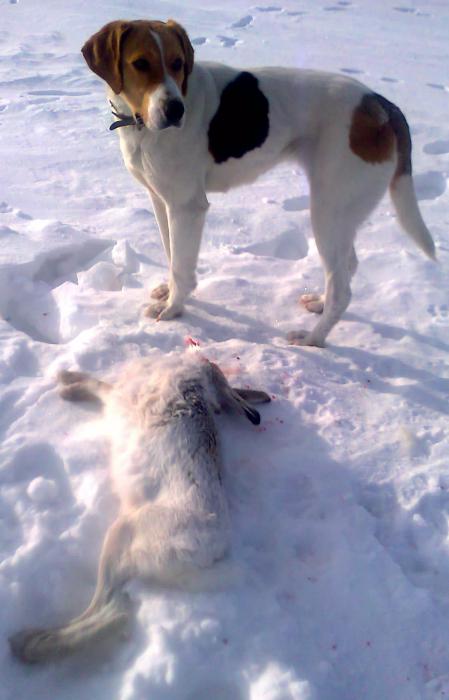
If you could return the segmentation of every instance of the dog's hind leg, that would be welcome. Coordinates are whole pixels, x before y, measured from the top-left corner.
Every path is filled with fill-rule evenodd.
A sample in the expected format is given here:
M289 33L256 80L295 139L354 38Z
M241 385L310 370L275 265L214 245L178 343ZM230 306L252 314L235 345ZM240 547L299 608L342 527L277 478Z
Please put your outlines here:
M299 303L309 312L318 314L322 314L324 309L324 294L308 293L300 296ZM349 272L351 279L354 275L358 266L358 260L354 246L352 246L349 257Z
M351 297L350 281L357 267L357 260L354 248L354 242L358 228L374 208L388 188L395 166L395 158L379 163L366 163L349 152L341 153L339 158L331 159L336 144L347 138L347 134L328 134L322 143L313 167L310 182L312 228L325 273L325 292L323 306L319 297L310 297L302 300L308 310L322 313L320 319L311 331L293 331L287 335L290 344L324 346L327 335L339 320L349 304Z

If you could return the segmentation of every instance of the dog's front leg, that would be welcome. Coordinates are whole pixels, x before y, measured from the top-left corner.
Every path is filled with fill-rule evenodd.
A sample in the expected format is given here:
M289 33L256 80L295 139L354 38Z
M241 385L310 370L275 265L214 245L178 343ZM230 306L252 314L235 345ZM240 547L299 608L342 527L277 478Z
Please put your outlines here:
M161 238L166 255L169 267L170 267L171 256L170 245L170 238L167 208L164 202L155 192L150 189L149 192L152 203ZM158 300L160 302L165 302L169 295L169 291L168 284L162 283L151 291L151 298Z
M207 200L205 196L183 205L168 205L168 216L170 251L169 295L167 300L151 305L147 308L147 314L160 320L169 320L181 314L183 310L185 299L196 288L196 268L205 218L208 206Z

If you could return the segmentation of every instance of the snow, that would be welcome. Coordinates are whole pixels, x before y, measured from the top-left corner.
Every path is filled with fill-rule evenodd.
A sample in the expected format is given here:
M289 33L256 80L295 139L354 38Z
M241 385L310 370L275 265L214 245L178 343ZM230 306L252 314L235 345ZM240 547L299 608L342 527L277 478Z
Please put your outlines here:
M402 6L397 0L320 2L287 0L281 4L250 5L241 0L198 2L101 2L46 0L45 13L39 0L0 0L0 440L0 700L104 700L361 700L435 700L449 696L449 434L448 307L449 195L448 58L449 6L441 0ZM279 64L334 70L353 75L404 108L412 130L417 189L422 213L437 243L438 265L426 260L399 229L387 197L363 227L358 238L359 269L353 284L353 302L324 349L288 347L285 332L314 322L297 303L300 293L320 291L323 275L309 226L307 185L302 173L288 165L271 172L252 186L212 197L199 266L199 286L182 319L159 324L141 314L151 288L166 280L166 268L154 218L144 190L130 178L122 163L101 83L85 66L78 48L104 22L121 17L175 18L187 27L199 57L240 65ZM260 428L220 417L233 531L232 555L193 590L156 588L134 583L129 588L136 620L128 636L112 648L43 668L24 667L10 657L6 637L23 627L61 624L81 611L93 592L100 545L117 509L108 478L108 443L93 413L61 402L54 381L60 368L76 368L114 378L124 363L136 357L181 352L192 341L237 384L268 390L275 400L263 408Z

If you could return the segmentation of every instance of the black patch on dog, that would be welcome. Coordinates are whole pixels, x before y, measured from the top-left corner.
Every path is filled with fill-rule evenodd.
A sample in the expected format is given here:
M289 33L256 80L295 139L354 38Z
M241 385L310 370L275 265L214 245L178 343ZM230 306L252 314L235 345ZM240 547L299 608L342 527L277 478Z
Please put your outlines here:
M225 87L222 93L219 107L210 123L208 134L209 144L209 150L216 163L222 163L231 158L241 158L248 152L262 145L268 136L269 130L269 102L258 86L258 79L249 72L242 72Z

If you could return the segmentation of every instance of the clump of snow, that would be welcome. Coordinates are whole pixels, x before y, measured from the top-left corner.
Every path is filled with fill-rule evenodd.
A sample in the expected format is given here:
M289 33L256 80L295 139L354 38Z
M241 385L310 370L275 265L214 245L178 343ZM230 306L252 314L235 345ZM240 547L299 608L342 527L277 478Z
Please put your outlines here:
M42 477L37 477L31 481L27 489L27 494L32 502L38 505L48 505L55 501L58 495L57 485L53 480Z

